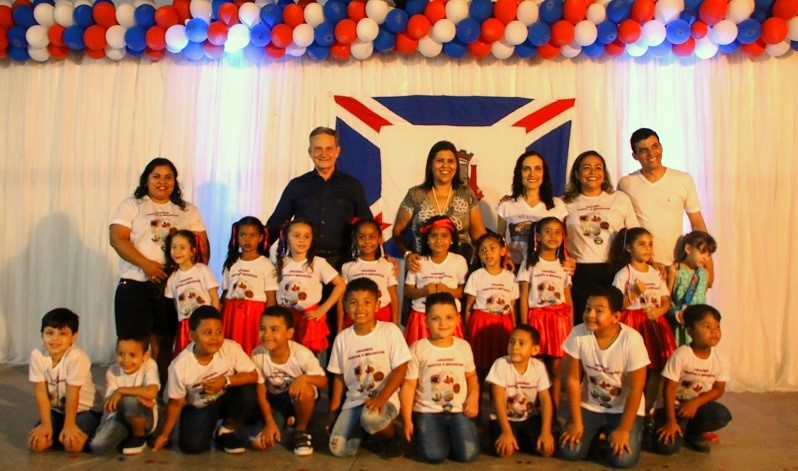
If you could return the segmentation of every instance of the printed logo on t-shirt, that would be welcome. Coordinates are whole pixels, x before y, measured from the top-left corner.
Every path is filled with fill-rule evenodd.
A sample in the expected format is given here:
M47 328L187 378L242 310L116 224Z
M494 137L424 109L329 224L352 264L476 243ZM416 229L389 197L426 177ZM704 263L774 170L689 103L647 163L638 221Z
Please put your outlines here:
M283 392L288 389L288 388L292 382L292 378L286 371L279 369L272 369L271 373L268 377L267 380L271 387L273 393L277 394Z
M65 411L66 393L66 379L55 378L48 381L48 393L50 405L54 410Z
M602 407L608 409L613 407L612 403L621 393L621 383L614 378L601 371L595 372L591 371L588 375L588 388L589 396Z
M486 311L493 313L500 313L505 314L510 313L511 307L507 299L499 295L492 295L487 298L486 303Z
M207 304L207 300L193 288L190 287L179 294L178 298L179 310L185 317L189 317L193 312L197 308L202 305Z
M214 402L224 394L225 390L223 388L215 394L210 394L205 391L202 382L192 385L187 388L188 403L196 405L203 404L207 405Z
M162 218L156 218L150 220L151 234L151 238L152 242L157 243L163 244L169 235L172 228L172 223L170 220Z
M232 290L231 299L252 299L254 296L254 292L250 289L248 284L246 280L242 280L234 283Z
M295 308L300 303L306 300L308 295L302 284L294 281L285 282L284 288L281 292L278 304L291 308Z
M580 228L583 236L587 238L593 237L593 241L595 245L601 245L609 239L608 232L610 228L610 223L604 220L603 219L602 215L594 211L592 214L579 215Z
M508 224L509 230L510 240L513 242L526 243L529 239L530 233L534 224L537 221L531 220L526 220Z
M548 281L541 281L536 285L538 305L554 305L561 304L565 301L563 295L556 285Z
M518 390L515 394L511 395L508 394L506 399L508 420L522 420L533 414L535 407L534 403L530 399L522 390Z
M357 379L358 385L357 391L365 394L371 397L375 397L378 393L377 387L386 376L384 372L377 370L374 364L365 359L361 359L354 369L354 372Z
M447 371L435 374L430 377L432 400L443 408L443 412L450 412L454 407L452 402L457 394L461 391L462 385L457 382L454 374L450 371Z

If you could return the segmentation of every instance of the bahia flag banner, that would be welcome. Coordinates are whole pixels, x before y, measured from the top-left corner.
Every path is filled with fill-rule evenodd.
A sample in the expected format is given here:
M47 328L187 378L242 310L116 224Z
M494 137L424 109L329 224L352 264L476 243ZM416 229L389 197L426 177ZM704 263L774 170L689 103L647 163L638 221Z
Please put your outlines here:
M335 95L334 99L337 107L336 127L342 152L337 163L341 170L356 177L363 183L373 214L383 222L383 237L387 242L391 236L391 224L408 189L423 182L426 158L432 145L441 140L451 141L457 146L461 176L473 190L479 200L486 227L496 228L496 207L500 199L511 192L512 174L517 156L528 150L535 150L545 157L550 170L555 194L562 194L564 190L571 128L575 102L573 98L546 101L517 97L437 96L356 97Z

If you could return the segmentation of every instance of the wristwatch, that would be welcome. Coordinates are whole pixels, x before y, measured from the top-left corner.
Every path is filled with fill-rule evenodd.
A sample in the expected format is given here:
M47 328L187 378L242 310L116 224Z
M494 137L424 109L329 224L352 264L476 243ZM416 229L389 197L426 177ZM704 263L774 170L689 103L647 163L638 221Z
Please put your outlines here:
M230 375L226 375L228 376L225 376L225 384L223 388L225 390L232 386Z
M406 260L408 256L409 255L413 253L413 251L411 250L407 250L404 254L403 258Z

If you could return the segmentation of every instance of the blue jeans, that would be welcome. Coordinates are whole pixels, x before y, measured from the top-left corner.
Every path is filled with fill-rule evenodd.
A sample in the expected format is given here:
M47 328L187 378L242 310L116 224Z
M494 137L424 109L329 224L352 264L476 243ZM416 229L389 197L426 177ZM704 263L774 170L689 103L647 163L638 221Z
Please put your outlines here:
M146 422L145 429L148 433L154 428L155 415L152 409L143 406L135 396L125 396L120 402L116 412L108 416L105 421L101 423L90 443L90 447L93 453L104 454L115 451L117 446L128 437L131 433L129 422L130 418L144 418Z
M98 425L102 416L101 412L88 410L90 411L77 412L76 417L76 424L79 429L88 436L91 437ZM52 408L50 413L52 428L52 438L53 448L62 449L62 444L58 439L64 427L65 419L65 414ZM37 426L41 424L41 419L36 424Z
M341 411L331 431L329 447L333 455L340 457L347 457L352 456L356 453L365 434L374 434L389 427L398 414L398 410L390 403L386 403L383 413L371 413L362 405L347 409Z
M469 462L475 460L480 452L480 444L476 424L462 413L420 413L414 412L413 415L415 440L420 457L425 461L433 463L439 463L451 456L454 461Z
M535 454L537 451L537 441L542 430L542 419L540 415L528 417L525 421L509 421L512 431L521 451L530 454ZM502 434L501 426L497 420L491 420L489 425L492 442L494 444Z
M676 452L684 446L685 438L700 437L706 432L714 431L724 427L730 422L732 418L728 409L720 403L714 402L710 402L698 408L698 409L693 419L689 419L677 417L677 422L683 433L684 437L678 435L673 443L664 443L656 435L654 438L654 448L657 453L665 455L670 455ZM655 413L655 421L654 430L655 432L667 422L667 418L664 409L658 409Z
M581 440L578 444L561 447L559 451L561 458L570 461L584 460L589 453L591 445L599 432L603 431L608 435L618 427L622 414L604 413L597 413L581 408L582 420L584 430ZM615 454L608 448L607 459L613 468L627 468L633 466L638 462L641 447L643 423L643 416L636 416L630 434L629 443L631 451L620 456Z
M219 418L232 421L239 425L244 425L257 414L257 406L255 385L249 384L243 386L231 387L222 397L205 407L197 408L191 405L184 406L181 412L179 428L178 445L183 452L189 454L198 454L210 449L210 443ZM236 432L240 432L242 439L246 439L246 430L242 426Z

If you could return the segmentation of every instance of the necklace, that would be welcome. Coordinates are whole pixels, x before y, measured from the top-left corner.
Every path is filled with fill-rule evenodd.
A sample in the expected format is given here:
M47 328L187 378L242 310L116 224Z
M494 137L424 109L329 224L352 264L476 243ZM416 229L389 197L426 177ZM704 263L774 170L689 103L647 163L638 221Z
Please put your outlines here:
M437 196L434 185L432 188L433 198L438 215L443 215L448 208L450 202L452 190L451 186L449 187L449 191L442 211L439 205Z

